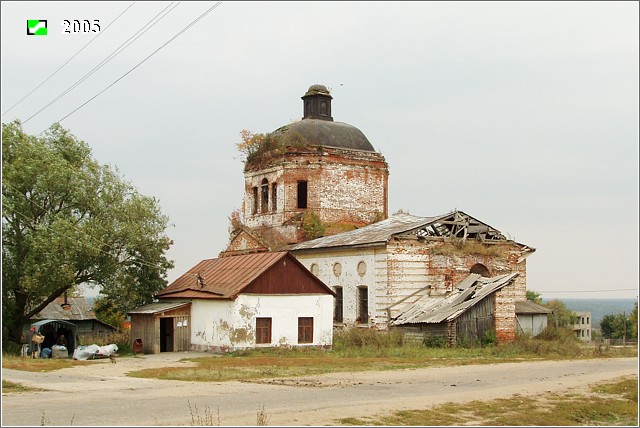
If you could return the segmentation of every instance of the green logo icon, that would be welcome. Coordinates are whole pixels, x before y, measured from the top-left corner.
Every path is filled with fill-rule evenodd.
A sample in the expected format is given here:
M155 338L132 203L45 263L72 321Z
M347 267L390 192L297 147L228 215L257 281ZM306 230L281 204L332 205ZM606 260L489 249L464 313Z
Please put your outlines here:
M47 20L27 20L27 35L46 36L47 34Z

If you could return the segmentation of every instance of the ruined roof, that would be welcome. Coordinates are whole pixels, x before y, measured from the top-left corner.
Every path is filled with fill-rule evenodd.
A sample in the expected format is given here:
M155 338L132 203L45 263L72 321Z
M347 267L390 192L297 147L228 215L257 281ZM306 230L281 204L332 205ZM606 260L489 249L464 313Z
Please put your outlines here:
M194 266L163 290L155 295L159 298L188 298L211 299L235 299L239 293L255 290L254 284L259 284L270 293L318 293L335 294L328 287L312 274L288 252L265 252L253 254L239 255L204 260ZM275 276L263 280L262 276L279 264L285 271L280 269L279 273L289 277L294 284L287 283L286 278Z
M309 118L305 118L297 122L282 127L272 132L271 136L285 139L291 136L301 137L308 144L314 146L322 146L364 151L375 152L374 148L365 135L357 128L346 123Z
M323 237L297 244L290 248L291 251L333 247L369 245L386 243L392 235L415 229L431 221L434 221L437 217L428 218L426 217L419 217L404 213L402 214L397 214L385 220L354 230L334 235Z
M547 314L552 313L552 310L544 306L535 303L529 300L522 301L515 301L515 314Z
M488 296L511 283L519 273L515 272L490 278L482 277L478 274L470 274L454 287L452 291L442 296L429 296L427 287L421 290L423 294L416 302L407 303L400 310L400 314L391 321L391 325L396 325L422 323L438 323L453 320L463 313Z
M65 305L65 298L61 296L49 303L46 307L33 317L33 319L69 320L75 321L90 320L95 320L97 319L95 314L84 297L67 297L66 300L67 305Z
M473 239L483 242L490 242L507 241L507 239L501 232L485 223L479 221L461 211L456 210L449 213L432 217L419 217L404 213L394 215L388 219L351 231L315 239L292 246L291 251L344 247L384 245L392 236L412 236L418 239L455 237L461 239ZM533 248L524 246L527 252L534 252Z

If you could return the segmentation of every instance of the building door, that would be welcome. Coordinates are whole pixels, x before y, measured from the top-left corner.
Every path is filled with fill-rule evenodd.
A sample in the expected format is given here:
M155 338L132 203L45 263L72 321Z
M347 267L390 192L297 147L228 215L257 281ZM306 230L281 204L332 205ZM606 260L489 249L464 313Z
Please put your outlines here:
M173 352L174 332L174 327L173 318L160 318L160 352Z

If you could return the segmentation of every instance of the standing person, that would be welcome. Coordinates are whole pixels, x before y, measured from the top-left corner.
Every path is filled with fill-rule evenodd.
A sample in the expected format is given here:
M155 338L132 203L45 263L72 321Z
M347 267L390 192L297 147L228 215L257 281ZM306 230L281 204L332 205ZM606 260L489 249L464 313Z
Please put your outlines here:
M28 342L28 348L29 356L32 358L36 358L36 354L38 353L38 343L37 343L33 341L34 335L36 335L36 328L32 326L29 331L28 338L27 336Z

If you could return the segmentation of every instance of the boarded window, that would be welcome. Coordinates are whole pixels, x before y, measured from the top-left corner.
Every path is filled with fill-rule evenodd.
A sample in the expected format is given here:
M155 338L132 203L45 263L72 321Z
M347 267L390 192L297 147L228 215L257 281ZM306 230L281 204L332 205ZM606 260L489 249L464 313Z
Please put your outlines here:
M343 288L339 286L335 286L335 292L336 294L334 302L334 321L339 323L343 322Z
M307 181L298 181L297 188L297 208L302 209L306 209L307 207L307 202L308 190Z
M252 204L252 214L257 214L258 208L258 189L257 187L253 187L252 190L252 195L253 199Z
M369 319L368 314L368 287L362 286L357 288L357 322L362 323L368 323Z
M271 336L272 318L256 318L256 344L271 344Z
M261 213L267 213L269 209L268 207L269 199L269 185L267 180L266 178L262 180L261 187Z
M298 343L313 343L313 317L298 317Z
M277 185L278 184L274 183L272 185L272 195L271 199L272 209L273 212L277 211Z

